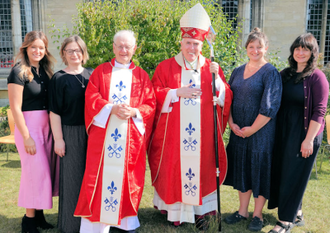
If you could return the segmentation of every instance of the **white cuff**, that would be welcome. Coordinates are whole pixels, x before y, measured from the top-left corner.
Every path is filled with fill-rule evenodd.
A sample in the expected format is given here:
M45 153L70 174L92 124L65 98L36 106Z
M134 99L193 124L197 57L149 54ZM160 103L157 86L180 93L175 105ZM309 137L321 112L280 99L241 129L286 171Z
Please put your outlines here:
M139 131L141 135L144 135L145 131L144 124L143 125L143 120L142 116L137 108L134 108L136 112L136 117L132 117L133 121L135 125Z
M99 113L94 118L93 125L103 128L107 127L106 126L107 121L110 115L113 105L113 104L108 103L110 104L106 104Z
M219 90L219 94L217 100L217 104L221 106L222 107L224 106L225 96L225 86L222 80L218 74L218 78L215 81L215 85L218 92Z
M172 108L172 107L168 106L170 105L170 103L178 102L179 100L179 96L178 98L176 91L177 93L177 89L172 89L170 90L169 90L167 94L164 102L163 105L161 112L162 113L166 113L171 112Z

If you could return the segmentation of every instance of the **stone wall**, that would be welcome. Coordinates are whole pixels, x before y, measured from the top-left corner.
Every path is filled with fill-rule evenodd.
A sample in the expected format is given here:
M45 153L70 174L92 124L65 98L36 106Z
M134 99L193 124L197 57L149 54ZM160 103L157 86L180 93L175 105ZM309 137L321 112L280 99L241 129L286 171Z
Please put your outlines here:
M295 38L306 31L306 7L307 1L301 0L293 0L289 1L285 0L264 0L264 13L265 11L263 26L263 30L268 37L270 42L269 47L269 51L280 51L279 55L281 58L281 60L286 60L289 55L289 49Z
M60 57L59 52L57 48L63 40L61 37L59 44L54 44L52 38L51 40L51 35L49 25L53 23L57 26L55 27L62 30L65 26L72 30L72 17L77 15L77 11L76 4L82 1L80 0L47 0L44 4L44 16L45 14L43 25L44 30L49 40L49 49L52 55L56 58L57 62L55 65L55 72L65 67L65 66ZM51 22L52 19L54 22Z

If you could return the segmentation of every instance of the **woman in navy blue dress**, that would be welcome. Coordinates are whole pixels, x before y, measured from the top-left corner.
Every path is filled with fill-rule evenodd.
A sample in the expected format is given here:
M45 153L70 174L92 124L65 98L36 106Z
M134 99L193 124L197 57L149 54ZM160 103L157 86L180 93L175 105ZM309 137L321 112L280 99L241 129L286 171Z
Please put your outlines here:
M317 68L318 50L318 45L314 35L307 33L298 37L291 46L290 50L289 63L290 67L283 70L281 73L283 84L283 93L281 107L278 114L274 153L272 166L271 193L268 204L268 208L272 209L278 207L278 216L279 220L274 228L268 233L279 233L289 232L293 226L300 226L304 225L304 221L302 213L302 201L317 153L322 141L324 125L325 124L324 117L326 111L329 92L329 84L324 73Z
M228 167L228 172L224 184L233 186L238 191L240 204L239 210L225 219L226 224L234 224L249 217L248 208L249 203L252 193L255 200L255 206L253 214L253 218L248 227L250 231L258 231L262 229L263 223L262 209L270 194L270 172L275 133L275 117L280 106L282 87L280 75L276 68L267 62L265 57L268 47L268 40L265 34L261 32L257 27L250 34L245 45L250 62L239 67L234 70L229 81L234 96L233 99L229 124L231 131L229 143L227 147Z

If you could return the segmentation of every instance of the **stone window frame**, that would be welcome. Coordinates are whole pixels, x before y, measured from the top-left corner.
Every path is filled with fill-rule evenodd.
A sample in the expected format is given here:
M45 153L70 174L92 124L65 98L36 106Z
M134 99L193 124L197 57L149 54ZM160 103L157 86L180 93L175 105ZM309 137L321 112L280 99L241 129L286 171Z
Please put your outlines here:
M316 38L319 44L320 52L324 55L320 61L323 65L330 64L330 2L326 0L307 0L306 21L306 31L312 33Z
M24 38L24 35L22 35L21 13L20 6L20 0L10 0L11 10L10 15L11 13L11 24L13 52L14 57L18 52L20 46L21 46L22 42L22 38ZM31 0L31 7L32 13L31 11L32 21L32 30L38 30L45 31L46 26L43 20L45 4L43 0ZM11 69L11 67L0 67L0 78L8 75ZM24 29L24 24L23 27Z

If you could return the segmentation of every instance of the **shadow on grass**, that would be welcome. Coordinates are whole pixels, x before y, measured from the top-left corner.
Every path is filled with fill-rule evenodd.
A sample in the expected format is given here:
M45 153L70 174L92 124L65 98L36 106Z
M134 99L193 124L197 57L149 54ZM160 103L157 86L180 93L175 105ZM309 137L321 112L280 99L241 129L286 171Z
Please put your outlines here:
M5 163L2 165L1 166L1 167L12 168L20 168L21 166L21 164L19 160L18 161L16 160L14 161L9 161Z
M139 218L141 226L138 230L138 232L158 233L160 232L179 233L190 232L188 233L197 232L202 232L204 231L199 231L195 228L194 224L185 223L178 227L174 227L171 223L167 221L167 215L163 215L158 210L151 208L140 208L139 211ZM250 212L250 218L246 221L242 221L234 225L226 224L223 220L233 213L223 213L222 216L221 229L222 227L222 232L231 233L243 232L252 233L246 228L252 219L252 212ZM215 216L207 216L206 218L208 222L209 229L204 232L218 232L219 224ZM264 225L267 226L269 225L274 226L277 221L276 217L271 214L264 213ZM262 232L269 232L262 229L261 233Z
M17 218L7 218L6 216L0 215L1 229L1 233L8 233L21 232L21 227L22 217L24 216ZM45 217L47 221L55 227L54 229L43 230L39 229L41 233L60 233L60 231L56 228L57 224L57 214L45 214Z

